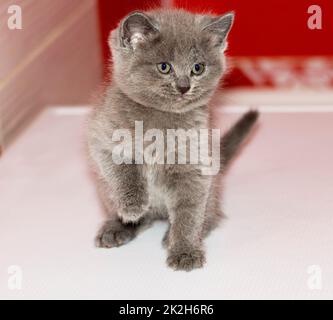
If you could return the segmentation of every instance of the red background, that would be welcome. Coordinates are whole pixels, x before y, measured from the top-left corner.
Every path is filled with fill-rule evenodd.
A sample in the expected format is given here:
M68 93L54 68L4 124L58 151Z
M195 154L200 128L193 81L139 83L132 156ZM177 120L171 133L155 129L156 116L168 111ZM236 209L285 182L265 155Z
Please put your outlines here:
M211 11L215 13L223 13L227 11L235 11L236 15L235 23L229 39L230 45L229 54L240 56L270 56L293 55L329 55L333 54L333 1L329 0L271 0L267 1L257 0L246 1L232 0L192 0L188 1L180 0L173 0L176 6L199 12L203 10ZM323 19L322 30L310 30L307 26L307 22L310 15L307 13L308 7L315 4L320 5L323 15Z

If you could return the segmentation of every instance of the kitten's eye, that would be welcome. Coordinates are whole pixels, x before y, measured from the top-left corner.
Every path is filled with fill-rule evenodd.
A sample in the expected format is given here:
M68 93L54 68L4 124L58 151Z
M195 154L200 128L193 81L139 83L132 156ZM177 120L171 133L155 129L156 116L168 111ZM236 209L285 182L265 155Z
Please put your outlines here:
M171 70L171 65L168 63L165 62L157 64L157 67L160 73L161 72L163 74L168 74Z
M197 76L202 74L205 70L205 65L201 63L197 63L199 64L195 64L192 69L192 73L193 75L197 75Z

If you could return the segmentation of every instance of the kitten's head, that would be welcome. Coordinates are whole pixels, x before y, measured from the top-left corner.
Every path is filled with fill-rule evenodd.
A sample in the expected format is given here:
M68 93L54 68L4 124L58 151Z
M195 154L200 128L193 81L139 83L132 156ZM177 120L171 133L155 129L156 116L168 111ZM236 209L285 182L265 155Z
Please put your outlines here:
M178 10L172 11L157 10L145 13L141 12L132 13L122 20L118 28L111 33L110 44L113 55L113 79L122 91L135 101L143 105L165 111L181 113L206 104L217 87L225 69L224 52L227 44L226 40L234 19L233 12L219 17L204 15L197 15Z

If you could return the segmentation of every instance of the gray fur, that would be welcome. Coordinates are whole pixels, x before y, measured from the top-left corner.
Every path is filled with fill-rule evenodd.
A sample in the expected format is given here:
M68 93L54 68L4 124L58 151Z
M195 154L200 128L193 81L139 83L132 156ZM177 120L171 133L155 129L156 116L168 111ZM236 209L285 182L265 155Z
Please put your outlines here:
M112 76L112 83L108 89L103 104L97 108L90 121L89 140L89 151L99 177L99 190L109 218L97 236L97 245L106 248L119 246L133 239L142 228L149 226L154 219L168 219L170 228L164 238L163 242L168 251L167 264L175 270L190 270L203 266L205 259L202 240L217 224L222 214L219 204L219 176L205 176L201 174L200 165L156 165L141 164L117 165L112 162L111 155L114 144L110 138L115 129L129 128L133 133L135 121L143 121L145 131L152 128L157 128L165 131L171 128L176 129L211 128L209 101L217 88L225 69L224 52L226 45L226 37L232 25L233 13L220 17L192 14L179 10L171 11L157 10L144 13L134 12L122 20L118 28L111 33L110 42L113 57ZM221 145L227 149L227 157L222 158L227 162L234 153L255 121L257 114L253 112L238 123L236 130L228 132L232 141L229 145L224 138ZM157 71L156 64L167 61L173 65L173 71L166 75ZM201 76L191 76L191 68L196 63L204 63L207 68ZM191 89L183 94L176 87L186 79Z

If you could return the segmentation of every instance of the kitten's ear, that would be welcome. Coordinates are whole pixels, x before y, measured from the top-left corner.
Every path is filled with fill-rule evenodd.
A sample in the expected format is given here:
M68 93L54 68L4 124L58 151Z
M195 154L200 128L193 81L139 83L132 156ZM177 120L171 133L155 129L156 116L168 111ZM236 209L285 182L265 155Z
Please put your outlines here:
M226 43L227 37L232 27L234 20L235 15L233 11L222 16L213 18L206 26L204 26L203 30L212 34L213 38L214 44L220 46L222 50L226 50Z
M152 19L145 14L141 12L133 12L126 17L121 23L119 30L120 30L120 40L122 47L131 47L135 49L138 43L146 41L150 39L154 35L158 33L158 28L154 23Z

